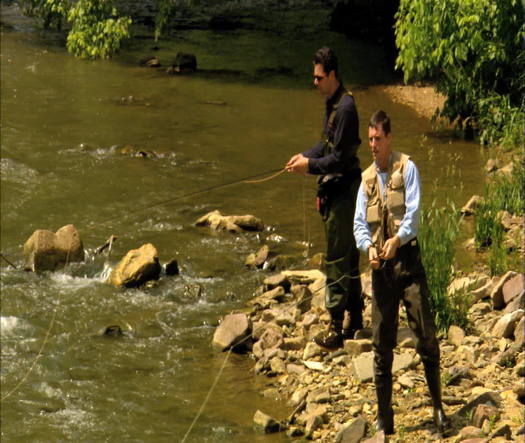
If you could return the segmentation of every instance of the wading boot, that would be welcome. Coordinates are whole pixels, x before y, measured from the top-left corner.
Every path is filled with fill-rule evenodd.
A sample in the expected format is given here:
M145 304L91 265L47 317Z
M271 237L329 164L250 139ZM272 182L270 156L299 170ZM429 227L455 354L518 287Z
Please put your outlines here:
M443 410L441 396L441 389L440 370L439 366L433 367L425 365L425 374L433 406L433 417L434 423L439 433L442 435L448 425L448 420Z
M376 431L383 431L386 435L390 435L394 433L394 414L391 406L392 390L392 380L385 377L376 377L375 383L376 387L376 392L378 403L378 408L376 426Z
M343 336L343 319L338 317L336 318L332 317L328 330L325 333L314 338L314 342L320 346L325 348L334 349L342 347L344 339Z
M353 312L345 311L345 317L343 322L342 331L343 339L354 339L355 334L358 330L363 329L363 324L362 313L361 309L360 309Z

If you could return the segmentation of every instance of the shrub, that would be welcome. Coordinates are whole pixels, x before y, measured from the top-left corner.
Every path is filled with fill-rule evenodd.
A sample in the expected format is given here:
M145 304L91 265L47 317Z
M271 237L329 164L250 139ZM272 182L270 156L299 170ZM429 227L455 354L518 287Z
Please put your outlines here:
M132 20L128 17L119 17L117 11L112 5L111 0L21 0L22 11L27 15L31 15L41 18L46 28L54 23L60 29L65 19L71 27L67 39L67 49L76 56L82 58L108 58L118 51L124 39L129 38L129 27Z
M480 142L485 145L499 145L506 151L512 150L515 146L522 147L524 142L524 114L523 103L518 107L511 104L509 96L492 95L488 97L480 99L477 104L478 124L480 131Z
M476 103L480 100L495 96L506 97L512 107L520 106L525 85L523 72L525 61L523 53L523 3L519 0L505 0L496 2L492 0L401 0L396 19L396 44L399 49L397 67L403 69L405 80L431 80L435 82L437 90L447 97L442 114L451 120L468 126L479 117ZM490 114L484 113L484 118L491 118Z
M67 38L67 49L76 56L82 58L110 58L120 47L122 40L129 37L129 30L128 28L131 23L131 19L127 17L117 17L117 13L116 9L112 7L108 1L100 0L80 0L72 6L68 14L68 20L73 24Z

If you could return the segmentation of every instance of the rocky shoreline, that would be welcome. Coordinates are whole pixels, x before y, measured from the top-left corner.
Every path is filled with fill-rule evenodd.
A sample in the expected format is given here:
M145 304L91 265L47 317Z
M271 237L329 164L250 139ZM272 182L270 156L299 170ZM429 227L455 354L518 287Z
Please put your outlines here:
M324 307L325 275L319 270L283 271L267 278L248 303L248 311L227 315L215 331L213 343L217 349L247 351L254 360L254 372L268 377L268 384L262 395L283 399L289 403L291 412L287 420L280 421L260 410L255 413L254 426L262 432L285 432L292 439L297 437L326 442L360 442L372 438L376 404L372 373L370 298L370 272L361 275L366 297L365 326L353 340L346 340L343 348L331 352L321 348L311 339L327 327L329 317ZM523 275L508 271L504 276L493 278L477 273L454 281L448 290L468 290L474 301L469 310L471 329L467 332L453 325L441 339L443 400L452 425L440 441L449 442L492 442L515 441L523 437L523 416L525 396L523 347L525 338ZM411 333L402 313L393 371L394 387L395 433L389 441L416 442L438 440L431 418L432 410L421 361L415 350ZM385 441L380 438L367 441Z

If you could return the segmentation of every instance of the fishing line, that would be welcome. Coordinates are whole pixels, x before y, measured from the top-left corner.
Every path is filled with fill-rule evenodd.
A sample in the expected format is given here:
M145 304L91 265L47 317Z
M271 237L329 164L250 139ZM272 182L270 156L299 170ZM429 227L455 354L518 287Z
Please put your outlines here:
M87 226L84 230L92 229L116 220L122 219L143 211L175 202L183 199L200 195L219 189L241 183L252 184L261 183L273 179L286 171L286 168L277 168L268 171L262 172L224 183L207 187L199 190L147 205L127 212L122 216L115 216L98 223L94 223ZM2 254L0 253L1 258L4 260L15 269L18 268ZM267 177L257 180L253 180L257 177L269 174L273 174ZM84 231L80 229L77 231L81 232Z
M284 167L245 177L237 180L213 186L200 190L149 205L127 213L127 215L137 213L144 210L174 202L175 201L194 196L239 183L259 183L270 180L285 172ZM35 359L20 381L15 386L15 387L4 396L0 398L0 402L2 402L18 390L27 379L41 356L44 348L47 343L50 333L56 319L57 309L56 307L46 333L44 341ZM109 222L121 217L115 217L94 225L88 226L87 230ZM0 257L16 270L18 268L0 252ZM66 252L66 267L69 263L71 248ZM113 235L109 241L108 257L111 252L111 248L113 243ZM251 179L267 174L273 174L268 177L258 180ZM220 371L219 376L224 368L226 361ZM216 383L216 381L210 391L210 395ZM203 406L204 407L208 400L207 398Z
M264 328L264 326L262 326L257 329L255 329L252 333L241 340L237 342L229 348L220 369L213 382L205 398L198 411L189 428L186 432L180 443L184 443L198 420L202 414L210 398L213 391L214 390L223 371L234 346L238 346L246 341L251 338L253 334ZM335 281L325 285L317 289L312 293L310 297L305 298L304 301L310 300L321 290L336 284L345 278L353 279L354 277L345 274Z
M17 266L16 266L11 262L1 253L0 254L1 258L5 261L11 266L15 269L17 269Z
M217 185L210 186L199 190L171 198L148 205L129 211L123 216L116 216L101 222L89 225L86 229L91 229L108 223L143 211L175 202L184 199L200 195L240 183L257 183L269 180L285 172L285 168L279 168L248 176L228 182ZM251 180L262 175L266 175L269 174L274 174L270 176L259 180Z
M36 357L31 365L22 378L15 386L15 387L4 396L0 400L2 402L11 395L18 390L19 387L25 382L29 375L33 370L37 362L41 356L44 348L47 342L52 328L56 319L56 315L57 313L58 307L55 307L52 318L49 325L46 333L45 338L39 351ZM71 249L70 247L67 252L65 266L69 265L69 261Z
M40 357L42 356L43 350L48 340L50 333L55 321L57 312L57 308L54 309L53 315L48 328L43 342L39 350L37 355L32 364L20 381L15 385L15 387L0 399L0 402L3 402L7 398L17 391L22 384L26 381L30 373L31 373Z

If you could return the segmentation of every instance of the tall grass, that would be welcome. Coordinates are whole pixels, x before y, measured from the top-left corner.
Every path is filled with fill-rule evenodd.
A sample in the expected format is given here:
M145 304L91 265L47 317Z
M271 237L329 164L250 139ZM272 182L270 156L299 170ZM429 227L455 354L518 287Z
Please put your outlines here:
M505 239L505 233L500 216L502 210L514 215L524 215L524 169L522 163L514 162L513 167L513 173L508 176L497 177L485 186L483 200L476 209L475 224L475 241L478 248L488 248L489 255L488 260L491 275L497 275L507 271L509 260L509 253L504 245Z
M426 272L430 294L430 302L435 318L437 329L446 332L451 325L466 327L468 323L467 313L469 307L464 294L458 294L448 297L447 289L452 279L453 273L453 265L455 253L455 244L459 230L460 215L453 203L449 202L443 207L437 207L435 200L429 208L422 209L418 238L421 244L423 264Z

